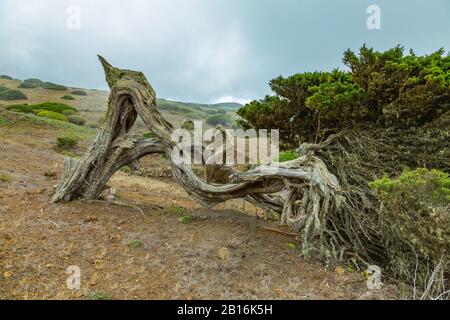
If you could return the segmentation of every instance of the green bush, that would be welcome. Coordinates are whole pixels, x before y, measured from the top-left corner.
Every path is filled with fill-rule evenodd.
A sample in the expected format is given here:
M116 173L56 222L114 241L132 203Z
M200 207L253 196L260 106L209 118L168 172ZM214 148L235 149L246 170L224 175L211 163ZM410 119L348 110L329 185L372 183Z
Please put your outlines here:
M75 90L71 92L72 95L85 96L87 96L87 93L85 91L79 90Z
M78 138L72 135L65 135L67 136L63 136L57 137L57 144L58 148L63 149L70 149L76 147L78 144Z
M17 87L19 88L28 89L32 89L38 87L35 84L23 82Z
M27 79L22 82L25 83L32 84L36 85L39 85L43 83L40 79L32 78L28 79Z
M26 95L20 91L18 90L12 90L2 86L0 86L0 100L4 100L8 101L15 100L26 100L28 99Z
M37 116L51 119L66 122L68 122L68 118L64 115L59 113L45 110L44 110L37 113Z
M42 82L40 86L45 89L50 90L62 91L67 90L67 87L49 82Z
M27 113L32 113L36 111L37 110L42 111L42 110L46 111L50 111L62 114L66 111L70 110L74 112L78 111L74 108L65 104L59 103L55 103L47 102L45 103L38 104L32 105L25 104L19 105L15 105L7 106L6 109L11 111L11 109L20 110L20 112Z
M314 142L326 139L330 134L344 129L373 126L381 128L392 127L402 128L409 127L419 127L436 119L450 110L450 56L445 54L443 49L429 55L418 56L412 52L405 55L403 48L397 47L380 53L363 45L357 55L349 50L344 53L344 62L350 72L335 70L328 72L310 72L297 74L287 78L279 77L270 82L270 86L275 95L266 97L261 100L255 100L238 110L238 114L244 119L238 122L245 128L266 129L280 129L280 140L287 145L297 146L304 142Z
M75 98L71 95L63 95L61 98L61 99L66 100L75 100Z
M80 126L84 126L86 124L86 120L83 118L79 116L71 115L73 116L68 116L67 118L69 122Z
M212 126L220 125L227 126L231 125L232 121L230 117L226 115L215 115L208 117L206 121L207 123L208 124Z
M417 274L416 285L421 288L426 288L428 272L436 267L441 259L450 252L450 178L448 173L437 170L420 169L412 170L407 170L396 179L384 178L377 180L370 184L371 188L376 192L383 204L380 219L381 232L383 236L391 264L390 266L394 275L400 279L411 282L415 272ZM448 270L448 258L444 263L444 270Z
M279 157L279 162L286 162L294 160L298 158L298 156L297 151L293 150L287 150L289 151L280 152Z
M13 80L13 78L7 75L1 75L0 78L3 79L9 80Z
M67 116L71 116L76 114L77 112L74 110L68 109L70 110L65 110L61 113Z

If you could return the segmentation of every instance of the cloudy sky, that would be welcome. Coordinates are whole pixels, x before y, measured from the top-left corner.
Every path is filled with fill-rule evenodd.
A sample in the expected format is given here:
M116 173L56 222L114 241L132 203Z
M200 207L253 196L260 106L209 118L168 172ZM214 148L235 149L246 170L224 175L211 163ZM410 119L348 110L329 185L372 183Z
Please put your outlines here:
M290 75L298 72L330 69L341 66L342 52L348 48L357 49L364 43L382 50L401 44L420 53L429 53L441 47L450 50L450 0L341 0L126 0L0 0L0 73L20 78L38 77L44 80L78 87L107 89L96 54L101 54L113 64L124 68L143 70L160 97L184 101L211 103L221 101L243 101L262 97L270 92L267 84L269 80L279 75ZM377 5L381 11L381 30L369 30L367 26L367 7Z

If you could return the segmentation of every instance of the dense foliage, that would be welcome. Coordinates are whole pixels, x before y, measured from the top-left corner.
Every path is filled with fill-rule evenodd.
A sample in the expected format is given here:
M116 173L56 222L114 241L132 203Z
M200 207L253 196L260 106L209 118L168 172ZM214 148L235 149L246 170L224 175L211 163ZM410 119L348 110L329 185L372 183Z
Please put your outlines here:
M75 90L71 92L72 95L85 96L87 96L87 93L85 91L79 90Z
M350 71L312 72L297 74L287 78L279 77L270 82L271 89L275 92L275 96L266 96L263 100L252 101L237 112L243 119L240 123L243 127L263 128L267 129L278 128L283 142L292 146L297 146L302 142L316 142L325 139L331 134L347 128L375 126L380 127L395 127L399 128L419 126L432 121L450 110L450 56L445 54L443 49L429 55L419 56L411 52L405 55L403 47L398 47L380 53L363 45L358 54L349 50L344 53L343 61Z
M37 116L42 117L60 121L67 122L68 120L66 116L60 113L55 112L51 111L43 110L38 112L37 111Z

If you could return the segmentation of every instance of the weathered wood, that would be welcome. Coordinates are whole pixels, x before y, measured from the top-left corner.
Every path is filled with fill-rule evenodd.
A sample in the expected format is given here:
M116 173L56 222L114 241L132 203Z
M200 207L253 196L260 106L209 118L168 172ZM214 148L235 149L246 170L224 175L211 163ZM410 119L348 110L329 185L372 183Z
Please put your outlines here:
M174 127L162 117L157 108L155 92L141 72L117 69L100 57L111 91L105 123L89 149L80 160L67 159L63 177L57 188L53 201L70 201L76 199L95 199L99 197L110 177L121 167L129 164L150 153L165 152L171 162L174 178L188 193L204 206L210 207L231 199L243 198L267 210L280 213L282 222L304 232L305 241L312 236L316 236L321 230L325 215L331 207L339 207L340 187L336 177L331 174L321 160L303 148L304 154L298 159L278 166L272 165L261 166L246 172L237 172L227 169L228 177L223 185L204 180L197 176L190 165L183 162L180 155L171 152L177 143L171 139ZM147 127L158 139L139 140L129 134L138 115ZM221 170L216 165L208 169L214 171Z

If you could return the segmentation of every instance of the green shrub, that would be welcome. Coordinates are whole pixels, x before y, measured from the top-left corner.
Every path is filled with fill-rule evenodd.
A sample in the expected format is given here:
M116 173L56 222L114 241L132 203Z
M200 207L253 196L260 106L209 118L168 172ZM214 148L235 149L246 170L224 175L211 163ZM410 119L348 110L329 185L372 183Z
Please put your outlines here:
M2 86L0 86L0 100L4 100L8 101L15 100L26 100L28 99L26 95L20 91L18 90L12 90Z
M80 126L84 126L86 124L86 120L83 118L79 116L74 116L74 115L72 116L68 116L67 118L69 122Z
M28 79L27 79L22 82L25 83L39 85L43 83L40 79L32 78Z
M100 128L100 125L96 123L89 123L88 126L89 128L96 129Z
M38 87L35 84L23 82L17 87L19 88L28 89L32 89Z
M417 169L412 171L407 169L398 179L382 178L370 184L371 188L376 192L383 204L380 219L381 233L389 255L391 269L394 275L402 280L410 282L414 280L418 288L425 288L430 270L434 269L442 258L450 252L450 178L448 173L437 170ZM448 258L444 262L444 270L449 270ZM415 273L417 278L413 279Z
M7 75L1 75L0 78L3 79L9 80L13 80L13 78Z
M65 95L61 97L61 99L66 100L75 100L75 98L71 95Z
M190 215L184 215L179 218L179 222L186 224L190 223L191 221L192 223L193 217Z
M65 110L61 113L67 116L71 116L76 114L77 112L75 110L67 109L69 110Z
M85 91L79 90L75 90L71 92L72 95L85 96L87 96L87 93Z
M298 156L297 151L293 150L287 150L289 151L280 152L279 157L279 162L286 162L294 160L298 158Z
M38 116L60 121L67 122L68 122L68 118L64 115L56 112L44 110L41 111L37 113L37 117Z
M62 91L67 90L67 87L49 82L43 82L42 84L41 82L41 87L45 89L50 90Z
M232 121L230 117L226 115L215 115L208 117L208 119L206 121L208 125L214 126L218 125L227 126L231 125Z
M268 129L276 128L280 130L280 139L284 144L296 147L305 142L311 143L326 139L329 135L340 130L364 126L375 126L380 128L393 127L401 128L410 127L419 127L436 119L450 110L450 55L446 55L443 49L429 55L419 56L412 52L405 54L403 48L397 47L380 53L363 45L357 55L349 50L345 52L343 61L350 71L310 72L297 74L286 78L279 77L270 81L270 87L275 94L252 102L239 109L238 114L244 119L238 122L245 128Z
M79 140L76 136L70 135L67 135L63 136L57 137L57 144L58 148L63 149L70 149L76 147L78 144L78 140Z
M66 111L70 110L74 112L78 111L74 108L65 104L59 103L55 103L47 102L45 103L44 103L33 105L24 104L20 105L11 105L6 107L6 110L17 109L15 110L20 110L20 112L27 113L32 113L36 111L36 110L43 111L50 111L62 114Z
M10 105L5 108L6 110L15 112L28 113L33 113L33 109L34 110L32 106L27 104L17 104L15 105Z
M136 240L132 240L128 242L127 246L134 249L140 248L142 246L142 242L140 240L134 239Z

